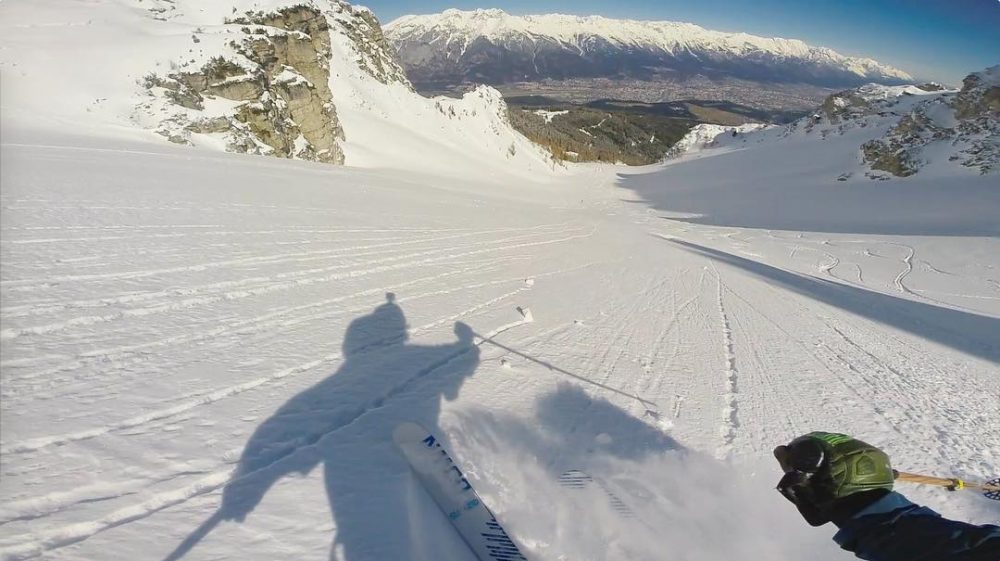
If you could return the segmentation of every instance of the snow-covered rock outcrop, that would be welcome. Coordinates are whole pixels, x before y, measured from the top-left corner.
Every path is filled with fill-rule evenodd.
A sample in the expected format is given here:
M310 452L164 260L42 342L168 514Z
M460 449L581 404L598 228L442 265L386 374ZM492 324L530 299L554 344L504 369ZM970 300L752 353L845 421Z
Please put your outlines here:
M340 143L344 137L329 88L330 21L366 25L362 15L367 12L334 2L336 17L329 17L314 7L298 6L281 8L273 12L252 12L227 20L228 25L240 26L236 37L224 45L221 53L200 65L196 58L165 76L150 74L144 83L152 99L140 105L137 118L142 120L156 108L169 115L156 125L157 132L176 143L194 144L192 135L222 135L229 151L273 155L341 164L345 161Z
M737 138L741 135L768 127L768 125L756 123L749 123L744 125L734 126L727 126L711 124L700 124L695 126L665 154L667 159L676 158L688 154L695 153L707 148L719 147L725 144L728 139Z
M870 85L830 96L807 126L819 126L827 135L835 124L838 134L853 127L888 126L888 130L862 145L863 162L874 171L903 177L915 174L933 160L943 157L984 174L995 171L1000 163L1000 66L967 76L960 91L947 90L935 84L916 86L890 87Z
M959 158L964 165L978 169L983 173L1000 170L1000 64L983 71L969 75L963 82L963 87L950 103L958 120L956 137L966 145Z
M388 165L404 160L416 165L426 165L426 151L436 143L423 141L388 150L401 135L397 132L374 133L372 120L392 121L410 134L438 135L437 141L449 141L450 132L467 137L474 152L487 148L495 158L516 159L519 145L537 161L545 159L519 140L508 124L506 106L500 94L491 88L476 90L461 100L438 98L432 102L416 94L395 59L376 18L367 8L352 6L340 0L319 0L265 10L250 10L225 20L228 35L233 35L209 61L184 64L165 78L153 77L146 82L154 99L140 107L146 114L165 111L158 99L170 101L166 111L170 116L156 124L158 132L176 142L204 144L206 135L224 136L227 150L338 163ZM338 108L362 118L342 124ZM349 145L356 140L362 154L348 160ZM441 135L444 119L458 125ZM214 100L206 105L204 97ZM425 114L429 119L414 118Z
M696 126L669 154L674 157L708 148L746 147L764 142L798 141L812 137L821 141L839 137L857 145L857 169L843 169L838 179L845 180L858 172L874 179L911 176L929 167L955 167L980 174L995 173L1000 167L1000 66L967 76L961 90L949 90L937 84L890 86L871 84L833 94L811 115L784 126L752 131L704 125Z

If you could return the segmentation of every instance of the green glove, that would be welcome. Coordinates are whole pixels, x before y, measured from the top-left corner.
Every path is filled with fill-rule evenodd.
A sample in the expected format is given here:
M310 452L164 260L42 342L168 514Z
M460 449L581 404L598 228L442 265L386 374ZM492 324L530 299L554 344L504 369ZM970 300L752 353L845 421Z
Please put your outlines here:
M813 432L795 439L787 445L779 446L773 452L785 474L776 488L793 503L812 526L818 526L830 521L837 523L845 521L859 511L892 490L894 477L888 456L878 448L843 434L820 432Z

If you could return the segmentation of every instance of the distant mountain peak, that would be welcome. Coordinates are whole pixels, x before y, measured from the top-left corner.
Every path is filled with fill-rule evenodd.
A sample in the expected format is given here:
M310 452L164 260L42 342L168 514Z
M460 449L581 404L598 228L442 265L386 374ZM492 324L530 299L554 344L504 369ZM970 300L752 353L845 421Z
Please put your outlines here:
M441 14L451 17L465 17L470 16L474 18L480 18L489 17L493 18L509 16L504 10L497 8L493 8L469 10L464 10L452 8L451 9L447 9Z

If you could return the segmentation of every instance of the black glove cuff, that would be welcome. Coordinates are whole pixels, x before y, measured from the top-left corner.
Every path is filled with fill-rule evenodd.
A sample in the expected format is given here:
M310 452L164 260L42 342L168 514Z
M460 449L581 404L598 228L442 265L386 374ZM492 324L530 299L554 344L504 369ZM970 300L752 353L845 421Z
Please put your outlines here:
M831 521L828 512L821 509L815 505L810 503L796 503L796 507L800 514L806 521L809 524L814 527L821 526Z
M887 489L875 489L873 490L856 493L835 501L828 510L829 520L839 527L843 527L857 514L872 504L891 492Z

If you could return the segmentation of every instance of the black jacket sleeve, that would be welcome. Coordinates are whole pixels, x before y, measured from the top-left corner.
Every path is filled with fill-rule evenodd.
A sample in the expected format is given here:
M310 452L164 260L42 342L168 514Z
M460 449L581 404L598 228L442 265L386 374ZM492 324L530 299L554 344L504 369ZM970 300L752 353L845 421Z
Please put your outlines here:
M855 553L857 557L870 561L1000 561L1000 527L991 525L978 526L943 518L933 510L914 504L898 493L891 492L840 525L840 530L833 539L844 549Z

